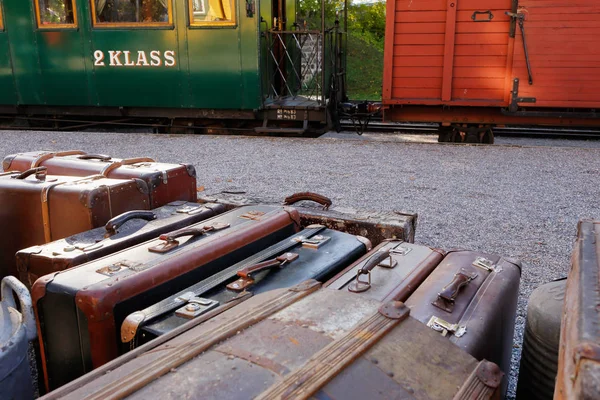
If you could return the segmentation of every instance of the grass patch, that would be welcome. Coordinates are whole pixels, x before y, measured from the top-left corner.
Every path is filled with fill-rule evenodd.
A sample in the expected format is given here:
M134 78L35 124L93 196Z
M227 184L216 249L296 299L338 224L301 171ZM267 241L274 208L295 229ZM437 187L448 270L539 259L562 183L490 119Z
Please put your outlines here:
M357 32L349 31L348 36L347 75L347 88L349 100L381 100L382 90L383 62L383 44L375 43Z

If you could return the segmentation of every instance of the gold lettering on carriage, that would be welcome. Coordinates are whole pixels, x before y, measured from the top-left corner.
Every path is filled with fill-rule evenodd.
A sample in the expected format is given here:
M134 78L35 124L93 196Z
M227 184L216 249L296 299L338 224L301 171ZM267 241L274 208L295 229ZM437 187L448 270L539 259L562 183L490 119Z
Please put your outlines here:
M176 51L168 50L163 52L156 50L147 52L143 51L113 50L103 51L98 49L94 53L94 66L103 67L103 66L120 67L176 67Z

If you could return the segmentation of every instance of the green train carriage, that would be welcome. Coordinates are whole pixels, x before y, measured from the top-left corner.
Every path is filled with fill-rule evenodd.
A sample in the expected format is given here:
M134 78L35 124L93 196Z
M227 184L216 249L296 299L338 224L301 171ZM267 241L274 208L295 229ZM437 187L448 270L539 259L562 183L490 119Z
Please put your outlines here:
M341 99L345 97L343 81L343 37L337 26L326 27L322 17L318 29L309 30L306 25L296 23L296 0L0 0L0 115L57 116L91 116L112 119L127 117L161 117L193 126L208 120L258 122L257 131L278 132L282 123L288 124L288 132L303 133L310 128L324 128L331 119L328 115L329 98Z

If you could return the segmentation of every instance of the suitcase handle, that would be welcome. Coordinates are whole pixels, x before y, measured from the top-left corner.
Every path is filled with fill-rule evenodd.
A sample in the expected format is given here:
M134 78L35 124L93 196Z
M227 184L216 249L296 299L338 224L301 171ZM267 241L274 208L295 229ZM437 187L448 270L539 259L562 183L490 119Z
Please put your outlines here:
M149 221L156 219L156 215L152 211L138 210L133 210L121 214L113 218L106 223L105 228L106 231L105 238L109 237L117 233L117 229L121 226L126 222L132 219L143 219Z
M293 261L300 256L296 253L284 253L284 254L274 259L265 261L242 269L237 272L238 276L246 278L251 278L251 275L262 271L276 267L282 267L288 263Z
M154 159L145 157L140 157L136 158L124 159L119 162L123 165L130 165L140 163L153 163L157 162Z
M216 222L210 225L206 225L201 228L189 228L189 227L174 231L170 233L160 235L159 239L166 242L155 246L148 247L148 251L158 253L165 253L180 245L176 239L183 236L190 236L194 237L203 235L208 232L218 230L224 229L230 226L228 223Z
M106 155L96 154L85 154L77 157L78 159L85 160L97 160L107 162L105 161L109 161L113 158L111 157Z
M377 251L374 255L370 257L364 265L357 271L357 275L362 274L368 274L374 268L387 258L390 257L390 253L389 249L385 249Z
M441 292L438 294L439 298L440 298L449 302L454 302L460 293L460 289L469 284L477 275L469 275L462 271L455 274L452 281L442 288Z
M36 325L31 296L28 290L23 283L13 276L8 276L1 280L0 288L1 302L18 311L22 314L22 322L25 328L27 339L30 341L37 337ZM16 306L14 293L19 302L19 307Z
M47 167L35 167L37 168L32 168L12 177L13 179L17 179L22 180L34 174L35 174L36 179L37 179L42 181L46 179L47 171Z
M306 200L315 202L322 205L324 210L326 210L332 205L332 200L325 196L316 193L310 192L299 192L285 198L284 205L291 205L297 202Z

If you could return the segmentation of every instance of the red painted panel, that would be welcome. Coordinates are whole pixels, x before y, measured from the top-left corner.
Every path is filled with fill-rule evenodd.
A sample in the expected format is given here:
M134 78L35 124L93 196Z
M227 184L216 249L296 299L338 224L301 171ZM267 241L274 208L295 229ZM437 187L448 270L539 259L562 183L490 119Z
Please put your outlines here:
M434 22L445 22L446 15L446 11L397 11L396 14L395 23L418 23L425 22L423 23ZM386 21L390 22L389 17Z
M597 6L594 2L589 4L589 7L575 7L571 8L559 7L542 7L538 8L532 7L527 7L528 15L547 15L560 16L569 14L570 19L572 14L577 15L592 15L600 13L600 6Z
M592 6L597 5L596 1L592 0L520 0L518 6L527 8L542 7L565 8L588 7Z
M511 0L457 0L458 10L469 10L486 11L492 9L511 9Z
M563 15L535 15L530 17L530 19L525 22L526 26L526 35L530 30L534 31L540 28L550 29L573 28L580 28L579 32L582 32L584 28L600 28L600 14L579 15L575 14L571 14L566 17ZM575 19L576 16L588 18L589 19ZM561 17L554 19L549 19L550 16Z
M509 32L510 26L510 22L499 22L479 23L475 23L470 20L469 21L459 22L456 25L456 33L472 33L476 34L497 33L501 33L505 35Z
M440 89L415 89L397 88L393 88L392 93L392 98L410 98L417 99L415 98L432 99L440 99Z
M403 35L395 34L395 44L400 45L414 44L437 45L444 44L444 34L401 34Z
M499 78L504 79L505 75L505 67L503 66L501 67L456 67L454 70L454 78Z
M504 80L503 80L501 89L466 89L468 88L460 89L452 89L452 99L500 99L504 98Z
M443 56L407 56L409 55L401 57L394 57L394 61L393 65L396 67L443 67Z
M544 69L551 69L564 68L562 69L577 68L583 66L591 68L598 68L596 75L600 75L600 55L591 55L584 60L572 59L569 56L559 60L553 59L547 59L547 57L538 55L534 57L530 57L530 63L537 68ZM522 57L514 61L514 66L517 68L526 68L526 60ZM578 57L584 57L583 55Z
M455 56L454 61L454 67L468 67L472 66L479 67L490 67L505 68L506 64L506 56L482 56L476 55L475 57L471 56Z
M437 88L441 91L442 78L433 78L393 78L393 87L402 88Z
M496 22L510 22L511 18L504 13L509 8L499 9L490 9L486 7L485 10L481 9L484 11L490 10L494 16L491 23ZM472 22L472 17L474 10L466 10L464 11L457 11L457 21L462 22Z
M443 55L444 47L443 45L395 45L394 48L394 56L428 56Z
M396 34L440 34L438 33L445 34L445 22L424 22L422 23L396 23L395 30Z
M455 48L455 56L476 56L480 57L485 56L507 56L507 46L503 45L456 45Z
M497 90L505 87L504 78L454 78L453 83L456 88L479 89L493 89Z
M509 36L505 33L492 33L490 34L481 35L475 34L456 34L456 39L455 41L457 45L469 45L473 44L496 45L507 45Z
M407 67L393 67L393 77L413 77L417 78L432 77L442 77L442 67L419 67L415 68Z
M446 10L446 0L396 0L396 11L417 11L421 10L428 11Z

